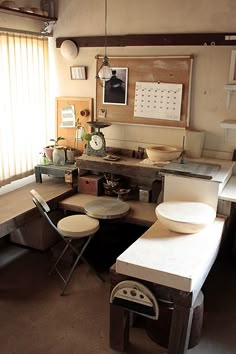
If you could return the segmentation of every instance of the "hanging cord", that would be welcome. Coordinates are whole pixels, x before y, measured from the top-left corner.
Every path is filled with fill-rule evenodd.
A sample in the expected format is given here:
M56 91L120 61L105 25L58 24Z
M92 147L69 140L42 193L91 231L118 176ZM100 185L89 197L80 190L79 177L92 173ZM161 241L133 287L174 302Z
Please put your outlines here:
M105 0L105 5L104 3L105 9L105 14L104 18L105 22L105 40L104 44L105 50L105 58L107 53L107 47L106 49L107 45L107 0Z

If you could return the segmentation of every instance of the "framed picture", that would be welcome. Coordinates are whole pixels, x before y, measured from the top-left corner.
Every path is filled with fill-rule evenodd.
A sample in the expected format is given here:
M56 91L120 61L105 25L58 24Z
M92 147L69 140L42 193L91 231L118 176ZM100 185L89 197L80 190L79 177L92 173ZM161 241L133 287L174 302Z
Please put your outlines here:
M229 83L236 83L236 50L232 50L231 57L230 70L229 79Z
M112 67L112 75L111 79L107 82L105 82L105 86L103 88L103 104L122 105L127 105L127 95L128 73L128 68Z
M87 78L86 71L86 67L84 66L72 66L70 67L71 79L74 80L86 80Z

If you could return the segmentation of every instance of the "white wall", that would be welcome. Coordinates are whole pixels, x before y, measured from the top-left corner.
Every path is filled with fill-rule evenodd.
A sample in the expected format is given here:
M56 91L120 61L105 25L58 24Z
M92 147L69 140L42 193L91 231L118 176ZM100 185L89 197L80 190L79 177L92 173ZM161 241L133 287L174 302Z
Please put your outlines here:
M232 95L231 104L228 110L226 106L227 94L224 90L224 84L228 82L231 51L236 47L224 47L184 46L163 47L122 47L108 48L108 55L112 56L139 55L167 55L194 54L190 124L192 128L206 130L206 137L204 149L205 154L215 156L217 151L227 152L221 156L230 158L236 142L236 130L229 130L227 136L220 126L220 122L225 119L236 119L236 93ZM236 2L232 0L175 0L108 0L108 14L107 29L109 35L122 34L204 32L236 32L235 16L236 10ZM57 96L93 97L95 99L96 94L95 69L95 55L103 53L103 48L81 48L78 57L72 61L65 60L60 54L60 50L56 48L55 37L86 36L104 35L104 2L100 0L58 0L58 21L54 28L54 38L50 39L51 75L51 80L53 99ZM183 130L175 129L117 125L113 125L103 130L109 145L133 148L159 143L169 144L180 146L182 142ZM88 69L88 81L70 80L70 65L85 65Z

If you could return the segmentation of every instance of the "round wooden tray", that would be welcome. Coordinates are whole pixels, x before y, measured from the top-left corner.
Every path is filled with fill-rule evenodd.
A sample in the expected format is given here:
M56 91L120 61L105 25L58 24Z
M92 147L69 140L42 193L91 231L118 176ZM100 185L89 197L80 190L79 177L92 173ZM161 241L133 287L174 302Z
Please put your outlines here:
M111 125L111 123L107 122L92 121L88 121L87 124L93 127L98 128L103 128L107 127Z

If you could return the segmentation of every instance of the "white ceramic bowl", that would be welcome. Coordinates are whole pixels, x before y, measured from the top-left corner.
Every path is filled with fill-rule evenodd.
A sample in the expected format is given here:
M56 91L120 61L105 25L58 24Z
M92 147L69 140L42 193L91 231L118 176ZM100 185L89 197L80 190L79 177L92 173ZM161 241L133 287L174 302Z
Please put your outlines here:
M146 148L146 152L149 159L154 162L163 161L169 161L177 159L180 156L181 150L174 147L162 145L155 145L157 146L153 146Z
M164 226L173 231L181 233L196 233L200 231L206 227L210 224L214 222L216 215L216 211L210 206L206 204L198 202L178 201L171 201L167 202L164 202L158 205L155 210L156 215L158 219Z

